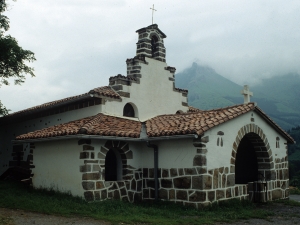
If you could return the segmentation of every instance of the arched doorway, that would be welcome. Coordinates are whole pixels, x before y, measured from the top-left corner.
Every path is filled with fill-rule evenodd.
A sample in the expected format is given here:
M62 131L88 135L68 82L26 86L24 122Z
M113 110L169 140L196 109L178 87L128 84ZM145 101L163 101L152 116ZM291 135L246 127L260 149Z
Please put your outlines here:
M237 135L233 145L231 161L231 169L235 174L235 184L238 189L242 188L244 190L248 193L243 192L243 194L247 194L249 195L249 200L256 202L265 201L268 199L267 190L269 180L276 180L276 173L274 169L274 160L270 146L267 138L262 129L258 126L254 124L247 124L240 129L237 133Z
M117 179L117 158L113 150L109 150L107 153L105 160L105 180L108 181L116 181Z
M115 149L110 149L107 153L105 159L105 181L117 181L122 179L122 168L123 170L122 160L119 152Z
M249 139L249 135L245 135L242 139L238 147L236 156L235 169L235 183L238 184L248 184L249 182L253 182L258 180L258 165L257 158L254 147L252 143Z

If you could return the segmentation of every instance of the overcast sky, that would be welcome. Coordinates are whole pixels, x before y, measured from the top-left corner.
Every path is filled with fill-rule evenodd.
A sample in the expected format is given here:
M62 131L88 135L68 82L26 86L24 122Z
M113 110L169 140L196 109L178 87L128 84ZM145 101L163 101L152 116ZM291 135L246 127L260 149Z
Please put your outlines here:
M262 78L292 72L300 73L300 0L187 0L155 0L149 1L137 0L19 0L15 2L7 0L10 4L9 11L5 13L10 19L10 29L8 33L15 37L23 48L34 52L37 60L31 64L35 69L36 78L27 77L26 82L21 86L1 86L0 91L0 99L5 106L13 111L19 110L51 101L87 92L92 88L108 85L108 77L120 74L126 75L126 59L135 56L136 44L138 36L135 31L151 24L151 8L153 3L157 10L154 14L154 21L167 36L165 43L167 53L166 60L169 66L175 66L179 72L190 66L195 61L200 64L210 66L223 76L241 85L245 84L254 85Z

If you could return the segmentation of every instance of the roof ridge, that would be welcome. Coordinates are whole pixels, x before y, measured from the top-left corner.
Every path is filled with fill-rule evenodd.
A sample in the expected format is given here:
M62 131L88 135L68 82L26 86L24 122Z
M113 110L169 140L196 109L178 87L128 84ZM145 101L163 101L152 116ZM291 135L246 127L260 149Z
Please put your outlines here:
M273 120L259 107L257 106L255 106L255 110L256 108L259 112L260 113L264 115L262 116L265 116L268 121L269 119L269 122L273 123L274 126L281 132L289 138L291 142L295 142L293 138L284 130Z
M246 104L236 104L234 105L221 108L217 108L208 110L203 110L204 112L213 111L225 110L228 109L240 106L246 106L244 105L250 106L248 105L253 104L254 108L256 105L256 103L254 102L250 102Z
M94 116L88 121L78 130L77 134L87 134L91 125L95 124L97 122L100 122L101 118L104 115L101 113L99 113ZM99 121L98 120L99 118Z

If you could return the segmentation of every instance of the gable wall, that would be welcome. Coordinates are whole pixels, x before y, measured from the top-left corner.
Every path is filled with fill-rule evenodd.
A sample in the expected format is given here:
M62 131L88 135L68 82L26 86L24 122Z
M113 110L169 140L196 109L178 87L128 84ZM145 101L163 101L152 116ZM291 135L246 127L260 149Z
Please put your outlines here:
M130 93L130 98L122 97L122 102L112 101L107 101L105 105L103 105L103 112L110 115L123 116L123 108L126 103L133 103L137 107L139 120L144 121L155 116L165 114L173 114L180 110L186 112L188 109L188 107L182 105L182 102L187 103L187 97L185 97L180 93L173 90L173 75L170 71L166 70L167 64L151 58L146 58L147 64L140 62L136 62L135 66L141 66L140 74L141 73L140 83L133 83L129 86L123 85L123 92Z
M230 166L230 160L232 152L233 143L235 142L239 130L243 127L248 124L255 124L262 129L269 143L274 158L283 158L287 156L287 151L285 143L288 142L278 133L264 120L255 112L249 112L247 113L213 128L205 133L205 135L209 136L209 141L206 145L208 150L207 154L208 164L208 169L216 168L226 166ZM222 137L223 141L223 147L217 145L217 141L218 137ZM280 137L280 148L276 148L276 137ZM224 136L216 135L220 131L224 132ZM253 118L255 122L250 121Z

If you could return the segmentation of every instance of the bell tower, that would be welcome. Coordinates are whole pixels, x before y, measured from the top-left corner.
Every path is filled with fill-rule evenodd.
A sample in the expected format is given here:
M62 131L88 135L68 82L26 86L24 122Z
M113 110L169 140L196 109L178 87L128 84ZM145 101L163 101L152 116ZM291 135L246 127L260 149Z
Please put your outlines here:
M136 31L137 32L139 36L138 38L136 55L139 56L144 56L148 57L164 62L166 62L165 57L166 59L166 48L165 50L163 39L167 36L159 29L157 24L153 24L147 27L143 28L142 28Z

